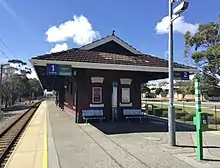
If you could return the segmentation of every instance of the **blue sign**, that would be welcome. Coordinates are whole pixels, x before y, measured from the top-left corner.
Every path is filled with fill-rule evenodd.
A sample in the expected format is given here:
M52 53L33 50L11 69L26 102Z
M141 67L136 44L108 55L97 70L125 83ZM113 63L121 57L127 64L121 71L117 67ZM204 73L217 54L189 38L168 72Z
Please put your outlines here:
M58 75L59 73L59 65L57 64L47 64L46 71L47 71L47 75Z
M182 72L174 72L174 79L179 80L189 80L189 72L184 71Z
M53 75L68 76L72 76L72 69L71 65L67 65L53 64L47 64L46 71L48 76L49 75Z

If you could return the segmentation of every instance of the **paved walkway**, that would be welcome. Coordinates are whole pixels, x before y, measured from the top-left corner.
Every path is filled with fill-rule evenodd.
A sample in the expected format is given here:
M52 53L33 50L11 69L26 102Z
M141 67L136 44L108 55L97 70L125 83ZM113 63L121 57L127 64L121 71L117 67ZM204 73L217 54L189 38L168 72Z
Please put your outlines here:
M207 132L204 133L204 156L205 160L201 162L196 162L195 143L195 132L177 132L177 147L169 147L167 144L167 134L165 131L167 128L166 124L159 121L142 124L138 123L115 123L113 126L112 123L81 124L79 125L74 123L74 119L67 113L61 110L54 105L54 101L48 101L42 103L30 124L25 132L18 145L8 162L7 168L19 167L24 168L72 168L146 168L220 168L220 134ZM47 129L43 126L47 123ZM47 111L47 121L45 117Z
M43 102L39 107L28 126L28 127L19 142L15 150L9 159L5 167L8 168L39 168L43 167L43 162L47 162L45 155L46 150L44 150L44 131L45 131L44 127L44 123L46 107L47 107L46 102Z
M220 145L219 140L214 142L214 139L220 138L219 135L211 133L204 133L205 145L214 145L204 150L205 158L210 160L198 162L196 160L194 133L185 132L181 132L177 134L178 147L172 148L167 145L167 132L139 132L133 128L134 133L113 133L105 134L103 133L105 128L109 131L109 127L106 127L106 123L98 123L94 125L87 124L81 124L79 125L75 124L69 114L58 109L60 108L54 106L52 102L48 102L50 124L56 150L49 152L49 162L57 162L56 167L69 168L73 167L80 168L100 168L110 167L114 168L118 167L123 168L180 168L190 168L194 167L205 168L213 167L219 168L220 166L219 158L220 160L220 153L218 147ZM163 123L157 123L160 125L163 127ZM53 168L52 167L49 163L49 168Z

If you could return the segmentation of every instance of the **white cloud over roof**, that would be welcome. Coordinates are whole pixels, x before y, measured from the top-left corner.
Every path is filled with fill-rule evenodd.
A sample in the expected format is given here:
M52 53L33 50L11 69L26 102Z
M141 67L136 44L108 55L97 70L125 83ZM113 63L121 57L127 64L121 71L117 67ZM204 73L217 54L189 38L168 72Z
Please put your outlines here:
M178 32L179 33L184 34L188 31L189 31L193 34L197 32L198 28L198 24L194 24L185 22L184 17L185 16L182 16L180 17L175 20L174 19L173 26L174 24L173 28L174 32ZM157 34L167 34L169 30L169 17L167 16L165 17L161 20L161 21L157 23L155 29ZM176 17L175 15L174 17Z
M86 17L82 15L78 16L75 15L72 20L67 21L57 26L53 26L49 28L46 32L47 38L46 40L49 42L64 42L70 39L73 39L73 42L78 45L84 45L90 43L95 39L99 38L100 37L100 33L97 31L93 30L92 25Z
M68 48L68 47L67 43L62 43L64 44L56 44L55 47L50 50L50 53L53 53L67 50Z

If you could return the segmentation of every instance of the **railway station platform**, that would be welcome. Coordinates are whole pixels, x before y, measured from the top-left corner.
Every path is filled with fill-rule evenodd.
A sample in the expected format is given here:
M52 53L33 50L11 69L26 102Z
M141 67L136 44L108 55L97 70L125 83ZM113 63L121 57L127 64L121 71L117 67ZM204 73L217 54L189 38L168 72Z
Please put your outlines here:
M59 109L54 103L54 101L44 101L38 109L13 153L10 158L6 166L8 168L42 168L117 168L177 168L198 168L220 168L220 141L219 143L220 134L211 132L204 132L204 156L205 160L201 162L196 162L195 139L195 132L187 132L184 127L183 131L177 132L177 147L169 147L167 144L167 127L165 123L157 121L153 121L144 124L128 122L114 123L76 124L74 118L68 113Z
M44 155L47 150L45 150L46 146L44 144L44 139L46 138L46 134L45 130L46 127L45 122L46 116L47 106L46 102L42 102L41 104L35 113L25 131L18 143L14 151L8 161L5 167L8 168L41 168L43 163L47 161L47 159Z

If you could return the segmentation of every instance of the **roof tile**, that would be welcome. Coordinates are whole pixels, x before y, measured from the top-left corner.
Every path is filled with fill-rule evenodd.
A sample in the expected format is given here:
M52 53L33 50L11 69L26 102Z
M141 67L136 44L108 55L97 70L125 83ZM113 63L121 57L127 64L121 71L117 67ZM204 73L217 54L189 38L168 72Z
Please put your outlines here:
M101 52L94 51L88 50L71 49L69 50L56 53L47 54L39 56L38 56L31 59L50 60L62 61L83 62L93 63L112 64L129 65L142 66L147 66L162 67L166 67L168 66L168 62L167 60L156 57L149 55L124 55L111 53ZM177 68L193 68L182 64L174 63L174 67Z

